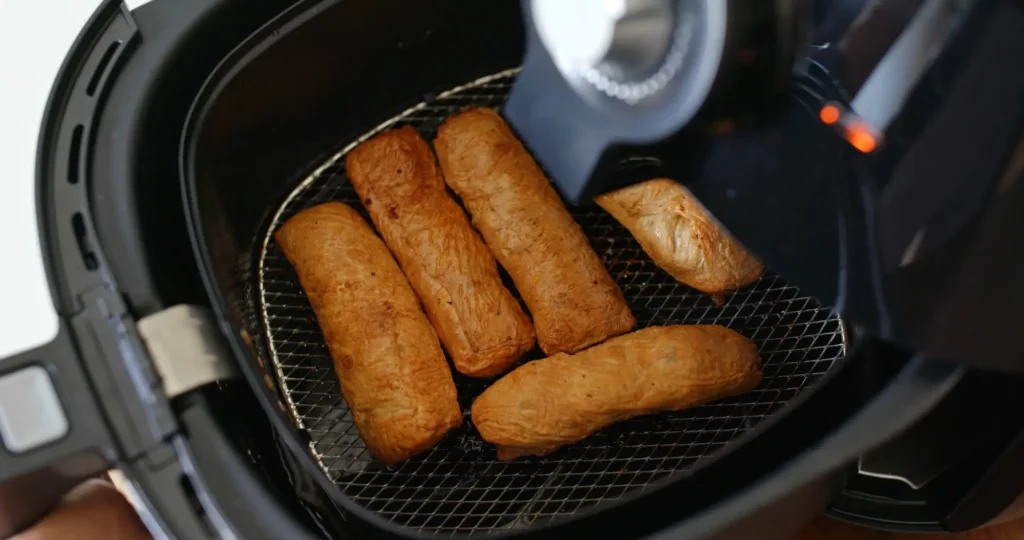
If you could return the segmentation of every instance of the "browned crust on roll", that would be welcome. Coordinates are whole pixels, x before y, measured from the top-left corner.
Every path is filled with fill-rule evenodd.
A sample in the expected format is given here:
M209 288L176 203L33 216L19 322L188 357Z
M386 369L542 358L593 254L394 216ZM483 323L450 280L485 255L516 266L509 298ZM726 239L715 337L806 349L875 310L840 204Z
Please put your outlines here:
M523 365L500 379L477 398L472 407L472 419L484 440L496 445L499 459L507 460L526 455L545 455L564 445L576 442L613 423L637 416L663 411L676 411L752 390L759 384L762 376L758 351L752 342L734 331L715 325L651 327L618 337L574 355L560 354Z
M492 110L476 108L451 117L441 126L434 144L445 180L460 197L488 246L512 278L532 315L539 343L545 353L574 352L631 330L635 321L620 290L536 163L497 113Z
M412 127L405 127L382 133L351 151L345 159L348 176L378 230L396 258L421 302L458 371L471 376L490 377L502 373L536 343L533 325L517 301L502 283L495 259L471 225L463 211L448 193L430 147Z
M595 197L595 202L626 227L656 264L682 283L709 294L719 294L747 286L758 280L764 271L763 264L716 224L702 207L683 186L669 179L657 178Z
M356 212L344 204L333 202L307 209L288 220L275 234L275 239L294 268L313 309L330 351L343 393L361 437L373 455L388 464L397 463L433 446L450 430L461 425L462 418L451 373L437 337L404 276L384 244Z

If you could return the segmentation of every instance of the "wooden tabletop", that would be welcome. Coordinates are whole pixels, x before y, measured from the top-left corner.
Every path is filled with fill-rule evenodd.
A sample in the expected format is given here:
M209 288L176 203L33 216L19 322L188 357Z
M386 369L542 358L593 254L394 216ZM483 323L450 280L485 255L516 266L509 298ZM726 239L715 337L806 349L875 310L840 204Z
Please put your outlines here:
M794 540L1017 540L1024 539L1024 519L1020 519L1003 524L977 531L966 533L947 535L924 535L888 533L857 527L822 517L818 519L811 525L799 534Z

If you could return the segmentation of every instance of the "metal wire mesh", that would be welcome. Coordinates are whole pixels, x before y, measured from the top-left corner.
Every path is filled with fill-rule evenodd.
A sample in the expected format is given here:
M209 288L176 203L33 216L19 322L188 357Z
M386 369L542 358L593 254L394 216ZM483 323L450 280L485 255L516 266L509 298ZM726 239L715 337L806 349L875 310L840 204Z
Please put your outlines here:
M618 424L547 457L502 463L475 431L468 411L472 401L488 386L486 382L454 374L466 423L431 451L390 469L372 459L359 437L340 391L327 349L311 309L291 268L269 234L295 212L325 201L341 201L362 209L346 177L341 158L358 140L339 152L295 189L272 221L260 258L260 298L270 352L284 396L298 424L311 437L311 449L326 474L353 500L397 523L427 531L475 532L528 526L537 520L569 515L584 506L615 499L632 490L642 489L674 472L690 470L701 460L774 412L827 371L845 352L845 333L841 320L777 276L766 274L755 285L716 300L678 283L653 264L625 229L596 205L577 209L572 213L626 296L640 328L652 325L712 323L729 327L756 341L763 360L764 382L751 393L682 412L638 418ZM469 105L501 106L516 72L508 71L460 87L412 109L367 134L364 139L386 127L409 124L431 138L443 119ZM638 156L623 162L623 174L657 174L657 162ZM529 360L543 356L535 350Z

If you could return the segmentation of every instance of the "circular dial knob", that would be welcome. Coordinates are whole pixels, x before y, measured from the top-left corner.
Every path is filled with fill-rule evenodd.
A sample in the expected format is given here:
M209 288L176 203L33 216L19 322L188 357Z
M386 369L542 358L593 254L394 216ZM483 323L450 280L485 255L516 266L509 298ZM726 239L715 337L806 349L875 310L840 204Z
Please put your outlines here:
M556 55L556 61L568 71L599 69L617 80L628 81L642 80L657 70L671 44L675 23L674 0L534 0L533 5L538 30L547 47Z
M527 52L522 69L502 112L550 175L564 197L573 202L584 200L611 187L607 182L612 149L623 146L652 145L674 135L698 118L705 129L692 133L707 134L708 123L724 118L747 124L772 117L779 98L787 93L795 61L805 43L807 0L523 0L522 5L527 32ZM671 145L656 145L651 152L661 152L670 160L684 159L685 152L673 152Z
M633 105L658 93L689 64L699 63L697 56L708 52L717 58L719 51L708 51L708 31L721 33L725 27L710 28L707 22L724 23L722 0L532 0L531 9L534 25L542 42L565 79L577 89L596 90L610 98ZM704 26L694 31L697 24Z

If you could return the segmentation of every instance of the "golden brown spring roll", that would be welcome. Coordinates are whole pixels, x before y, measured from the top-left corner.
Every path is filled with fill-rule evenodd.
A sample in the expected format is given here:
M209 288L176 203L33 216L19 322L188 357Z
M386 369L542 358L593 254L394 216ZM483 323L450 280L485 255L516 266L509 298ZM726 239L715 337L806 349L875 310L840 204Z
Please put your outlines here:
M511 364L535 345L533 325L517 301L502 283L494 257L469 222L464 212L448 193L429 145L412 127L383 132L351 151L345 159L348 176L378 230L404 271L458 371L471 376L490 377L505 372Z
M500 379L479 396L472 406L472 419L484 440L497 445L499 459L508 460L527 455L543 456L564 445L579 441L592 433L621 420L662 411L676 411L753 390L761 381L760 361L756 345L741 335L720 325L651 327L618 337L574 355L560 354L525 364Z
M683 186L669 179L659 178L634 185L596 197L594 201L626 227L656 264L682 283L709 294L719 294L750 285L762 275L764 269L762 263L712 221L708 214Z
M374 456L388 464L397 463L433 446L450 430L461 425L462 418L451 373L437 337L400 269L383 243L356 211L341 203L326 203L306 210L289 219L275 234L275 239L294 268L313 308L331 354L344 396L363 441Z
M636 323L620 290L538 166L499 115L494 110L477 108L450 117L439 129L435 147L445 180L460 197L488 246L510 275L532 315L539 343L545 353L574 352L631 330Z

